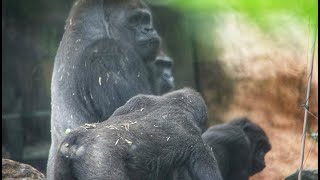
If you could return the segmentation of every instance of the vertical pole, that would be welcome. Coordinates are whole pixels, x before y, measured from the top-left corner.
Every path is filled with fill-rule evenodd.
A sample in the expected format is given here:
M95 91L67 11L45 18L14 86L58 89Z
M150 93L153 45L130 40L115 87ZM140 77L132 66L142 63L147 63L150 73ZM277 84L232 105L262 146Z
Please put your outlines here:
M303 170L304 154L305 144L306 132L308 116L309 106L309 102L311 89L311 85L313 69L314 55L315 51L315 47L317 36L318 30L317 26L315 26L313 40L313 42L311 50L311 55L310 70L310 74L308 82L307 92L305 108L304 115L304 123L302 137L301 147L300 162L299 172L298 176L298 180L301 180L302 170Z

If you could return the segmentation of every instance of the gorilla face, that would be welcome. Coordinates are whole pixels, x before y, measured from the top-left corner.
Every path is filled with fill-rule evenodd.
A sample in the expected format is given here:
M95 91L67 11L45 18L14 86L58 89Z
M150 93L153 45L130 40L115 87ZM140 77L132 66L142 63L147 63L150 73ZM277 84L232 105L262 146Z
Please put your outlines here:
M252 157L251 163L251 167L249 167L249 175L251 176L261 171L265 168L265 156L267 152L271 150L271 145L267 137L267 136L262 128L256 124L252 123L248 118L243 118L241 119L230 123L236 125L242 129L250 141L250 146Z
M114 32L118 32L120 34L112 35L119 38L121 42L125 43L129 45L132 45L136 52L145 60L151 60L155 59L155 55L158 54L160 46L160 38L157 32L154 28L152 22L152 16L150 10L141 2L136 2L140 5L134 5L139 7L137 8L133 8L125 3L121 3L114 5L117 7L109 7L104 11L109 12L110 16L108 18L108 13L105 13L107 20L105 20L111 24L111 33L115 30ZM110 13L110 9L113 11Z
M157 89L157 94L162 94L171 91L174 87L174 78L172 74L172 72L173 60L169 57L164 54L160 54L162 55L157 56L155 61L154 63L157 71L155 77L157 77L156 81Z
M265 168L265 156L267 152L271 150L271 145L266 137L266 135L262 135L261 134L263 131L259 130L258 130L254 133L256 134L260 134L260 135L260 136L249 136L251 143L251 144L253 151L253 156L252 163L249 174L252 175L253 175L261 171Z
M149 11L145 9L144 10L138 9L131 13L128 18L129 22L128 23L131 27L134 33L134 39L137 49L136 49L142 57L144 57L153 59L155 58L149 55L151 55L155 54L159 51L160 43L160 39L158 34L154 28L153 27L151 19L151 15Z
M249 119L245 117L241 117L231 121L231 122L213 126L203 133L202 136L203 140L211 147L217 159L219 166L220 171L222 175L224 180L248 180L250 176L251 176L261 171L266 167L264 157L271 149L271 145L266 134L262 128L257 124L253 122Z
M254 150L254 156L252 164L252 167L250 169L250 175L253 175L261 171L265 168L265 160L264 158L266 154L271 148L271 146L269 146L266 140L262 139L257 143L257 144Z

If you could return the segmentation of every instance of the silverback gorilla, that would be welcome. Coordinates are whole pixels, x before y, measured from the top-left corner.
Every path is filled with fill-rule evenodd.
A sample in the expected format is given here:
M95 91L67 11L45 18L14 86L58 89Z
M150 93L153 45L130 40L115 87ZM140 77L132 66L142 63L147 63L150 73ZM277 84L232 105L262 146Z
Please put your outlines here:
M47 171L48 179L51 176L55 154L57 147L61 138L65 137L65 132L85 124L102 121L110 117L114 110L122 105L130 98L138 94L158 94L168 90L173 87L173 78L167 76L168 66L167 56L159 55L160 49L160 38L153 27L151 14L147 6L138 0L77 0L73 6L66 23L65 32L59 46L55 60L51 88L52 105L51 124L51 134L52 142L49 155ZM161 68L162 63L158 64L162 61L167 63ZM154 83L160 79L160 85ZM171 65L169 69L171 76ZM160 70L149 68L159 68Z
M252 122L246 117L242 117L225 124L212 126L202 134L202 138L206 144L210 146L216 158L223 180L248 180L250 175L251 176L263 170L265 166L264 158L267 152L271 149L271 145L263 129L256 124ZM185 180L189 180L190 178L187 171L183 169L179 169L179 175L174 179Z
M186 88L185 89L174 91L161 96L145 95L138 95L132 98L124 105L117 109L109 119L100 123L92 124L87 124L72 131L65 137L59 147L55 164L54 179L83 180L104 180L108 179L121 180L129 179L132 180L163 180L172 178L174 170L183 166L187 167L192 178L196 180L222 180L219 169L213 154L209 147L205 144L201 137L201 132L205 128L207 120L207 111L205 103L199 94L193 90Z

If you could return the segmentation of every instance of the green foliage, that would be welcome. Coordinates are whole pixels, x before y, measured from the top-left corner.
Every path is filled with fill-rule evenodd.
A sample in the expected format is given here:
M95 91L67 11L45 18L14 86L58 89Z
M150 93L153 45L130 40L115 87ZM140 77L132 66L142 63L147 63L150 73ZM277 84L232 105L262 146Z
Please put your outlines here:
M318 0L149 0L149 2L155 4L168 6L179 10L188 14L192 13L199 14L209 14L223 12L232 11L236 11L246 15L254 21L261 25L269 24L264 17L275 13L276 14L280 12L284 13L291 14L297 17L300 17L309 21L313 24L317 26L318 24Z

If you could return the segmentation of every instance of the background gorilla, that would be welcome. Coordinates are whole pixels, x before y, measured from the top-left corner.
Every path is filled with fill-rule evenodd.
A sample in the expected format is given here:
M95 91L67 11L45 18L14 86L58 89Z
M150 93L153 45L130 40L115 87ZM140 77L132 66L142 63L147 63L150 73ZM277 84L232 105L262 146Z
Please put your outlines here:
M265 166L264 156L265 156L267 152L271 150L271 145L267 136L262 128L252 122L247 118L240 118L230 122L230 123L212 126L206 131L202 134L202 138L206 144L210 146L217 160L220 171L222 176L224 180L248 180L250 175L251 176L263 170ZM184 168L180 168L177 172L174 179L188 180L190 177L188 173Z
M206 144L210 146L216 158L222 176L224 180L248 180L250 175L251 176L263 170L265 166L264 156L271 148L269 141L263 129L246 118L239 118L229 123L220 125L216 125L211 127L206 131L202 134L202 138ZM188 172L185 168L178 169L176 176L172 179L179 180L187 180L191 179Z
M154 70L154 75L153 80L154 78L153 85L155 94L160 95L165 93L168 92L174 88L174 79L172 74L173 60L165 54L162 51L156 58L156 59L153 64L156 66L152 68L150 68Z
M211 127L202 135L203 140L211 147L214 153L218 163L223 179L228 180L248 180L250 175L251 176L263 170L265 165L264 157L269 150L271 150L271 145L263 129L246 118L240 118L226 124L218 125Z
M161 96L143 95L139 95L132 98L123 106L117 109L111 117L106 121L95 124L86 124L86 126L80 127L70 133L61 143L55 164L56 167L54 173L55 179L75 179L79 180L98 179L117 179L121 180L126 179L139 180L150 179L148 180L167 179L172 177L173 171L182 166L187 166L192 177L198 180L220 180L221 176L212 151L204 143L201 137L201 127L205 127L207 120L207 110L204 101L198 93L190 89L183 89Z
M153 27L151 14L148 8L141 2L137 0L128 1L128 0L119 1L107 0L80 0L75 2L68 18L62 40L59 46L55 61L51 89L52 104L51 125L51 135L52 141L49 156L47 173L49 177L52 172L53 165L51 163L59 141L65 134L66 130L75 128L86 123L91 123L106 120L114 111L114 110L122 105L130 98L138 94L155 94L163 91L162 89L172 82L171 77L161 75L161 77L167 78L162 86L154 87L154 83L159 77L154 77L155 69L150 69L149 63L156 63L155 58L159 54L160 38ZM167 72L168 68L164 68L163 73ZM156 68L161 68L157 65L151 67Z

